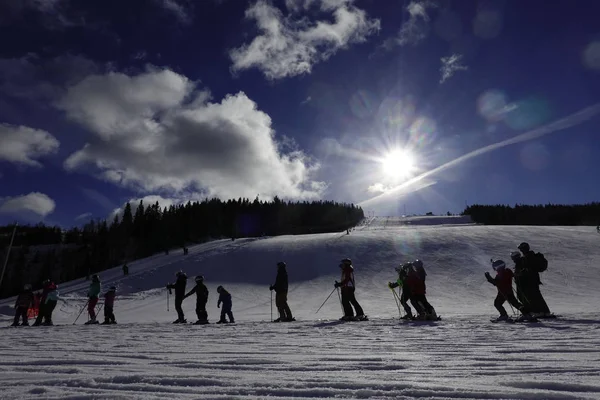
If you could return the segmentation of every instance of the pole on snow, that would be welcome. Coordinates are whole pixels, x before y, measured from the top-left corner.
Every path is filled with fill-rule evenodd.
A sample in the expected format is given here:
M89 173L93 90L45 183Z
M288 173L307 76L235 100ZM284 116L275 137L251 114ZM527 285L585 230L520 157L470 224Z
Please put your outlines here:
M0 288L2 287L2 283L4 275L8 262L10 253L13 243L18 223L15 223L9 246L7 252L4 263L1 275L0 276Z
M169 308L169 296L170 292L168 289L167 294L167 309L168 313L170 311Z
M391 290L394 297L395 302L397 306L400 318L402 318L402 314L398 297L398 295L393 288L390 287L390 291Z
M271 322L273 322L273 294L272 290L270 291L271 295Z
M82 308L78 315L76 319L73 323L73 325L75 325L80 316L83 312L84 310L87 306L89 302L89 298L88 300Z
M342 299L340 293L339 287L336 287L337 291L340 304L341 310L343 315L345 315L344 307L343 306Z
M319 312L319 311L329 299L333 293L337 288L334 288L327 298L325 300L318 309L315 313L315 314Z

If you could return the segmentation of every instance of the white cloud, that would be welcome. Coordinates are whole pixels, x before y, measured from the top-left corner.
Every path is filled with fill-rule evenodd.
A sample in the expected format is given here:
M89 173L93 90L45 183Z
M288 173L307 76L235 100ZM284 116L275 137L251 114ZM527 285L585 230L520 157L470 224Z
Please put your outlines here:
M388 191L389 190L393 189L393 187L389 187L385 185L382 183L376 183L368 187L367 191L371 193L384 193Z
M102 179L146 193L157 193L176 197L186 192L200 192L205 195L226 198L248 197L253 198L258 194L265 199L275 196L301 199L316 198L320 196L323 184L312 180L312 175L319 166L301 151L295 148L285 152L285 146L276 140L269 116L258 109L256 104L242 92L227 96L219 102L211 102L209 92L200 89L185 77L166 69L149 68L146 72L133 76L117 73L90 76L68 90L67 95L56 104L71 118L95 133L95 137L65 161L65 168L76 171L87 165L94 165Z
M186 25L192 23L192 18L188 9L186 0L153 0L158 4L173 15L181 23Z
M290 12L286 15L279 9L266 0L259 0L246 10L246 18L255 20L261 34L254 38L252 42L231 50L229 54L233 62L233 72L257 67L268 79L274 80L309 73L316 63L326 60L338 51L347 48L350 44L363 42L380 28L379 20L369 18L365 11L354 6L351 0L307 0L298 3L286 2ZM296 16L296 11L309 8L313 4L318 4L320 11L332 14L333 22L326 20L311 22L305 17Z
M411 1L406 8L409 14L409 19L403 23L397 35L391 38L389 38L383 43L383 47L389 50L396 46L416 45L427 37L430 28L429 26L430 18L428 14L428 9L438 7L435 3L431 1L423 0L425 1Z
M16 126L0 123L0 161L6 161L29 166L40 167L41 163L35 159L46 155L56 153L59 147L59 141L49 133L43 130L38 130L23 126Z
M86 21L71 8L69 0L24 0L14 1L8 0L6 1L0 1L0 26L7 24L24 21L38 25L42 25L45 29L53 29L60 30L69 27L86 25Z
M34 213L40 216L44 217L53 212L55 208L55 202L50 197L45 194L37 192L33 192L26 195L15 197L0 198L0 212L3 213L17 214L24 213Z
M441 60L442 65L440 69L441 74L441 78L440 83L444 83L448 79L452 77L456 72L468 70L468 67L462 64L462 55L458 54L453 54L448 57L442 57Z
M91 212L87 212L77 216L75 219L75 221L86 220L90 220L93 214Z

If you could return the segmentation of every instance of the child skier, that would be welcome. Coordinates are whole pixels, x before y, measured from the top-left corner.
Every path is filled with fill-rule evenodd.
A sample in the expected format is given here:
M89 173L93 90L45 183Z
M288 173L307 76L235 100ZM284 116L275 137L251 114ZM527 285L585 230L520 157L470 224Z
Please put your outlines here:
M524 318L528 318L527 310L515 297L513 292L512 283L514 275L512 271L506 267L505 262L501 260L492 261L492 267L496 272L496 277L492 278L489 272L485 273L486 280L497 287L498 292L494 302L495 307L501 315L493 321L505 321L510 319L502 304L506 301L521 312Z
M275 284L270 286L270 291L275 290L276 294L276 306L280 315L280 317L273 322L286 322L295 321L292 315L291 310L287 302L288 286L288 275L286 269L286 263L282 261L277 263L277 273L275 281Z
M88 299L88 307L89 321L85 324L95 324L100 323L96 319L96 315L95 308L98 302L101 289L101 284L99 276L95 273L92 277L92 282L89 287L87 295Z
M15 308L16 310L14 320L12 326L18 326L19 319L22 318L22 326L29 326L28 319L28 312L30 307L33 307L34 297L31 285L26 283L22 292L18 296L15 303Z
M41 295L39 311L38 316L33 326L39 326L44 320L44 325L53 325L52 318L52 314L55 307L57 303L58 297L58 293L57 286L51 281L48 279L43 282L43 290Z
M229 318L229 323L235 323L234 318L232 312L232 298L230 293L225 290L222 286L218 286L217 291L219 295L217 306L219 309L222 302L223 306L221 310L221 314L220 319L217 323L226 323L228 322L225 318L226 314Z
M179 317L172 323L187 323L182 307L182 303L185 296L186 287L187 283L187 276L182 270L176 273L177 281L173 284L169 284L166 286L169 292L173 289L175 289L175 308Z
M341 296L342 306L344 310L344 316L340 319L345 320L365 320L367 319L362 308L355 297L355 282L352 263L350 259L344 258L338 266L342 269L341 282L335 281L334 287L338 288L341 287ZM354 310L356 313L356 317L354 317Z
M116 324L116 319L114 313L114 302L116 294L116 286L111 286L108 291L104 295L104 315L105 319L102 324Z
M389 289L393 289L400 286L402 292L400 298L400 302L404 309L406 314L400 319L413 319L414 317L411 309L408 302L411 298L410 290L406 282L408 275L408 270L411 266L408 263L396 268L395 269L398 274L398 279L394 282L388 282ZM418 315L419 312L418 305L411 301Z
M206 306L208 299L209 292L207 288L203 282L205 278L201 275L195 277L196 284L192 290L184 296L184 299L190 296L195 293L196 295L196 312L198 320L195 324L208 324L208 315L206 310Z

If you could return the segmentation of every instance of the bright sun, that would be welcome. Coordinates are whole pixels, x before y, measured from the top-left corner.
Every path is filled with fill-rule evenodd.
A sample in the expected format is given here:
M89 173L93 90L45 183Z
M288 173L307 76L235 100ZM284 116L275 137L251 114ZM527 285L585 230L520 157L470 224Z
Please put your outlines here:
M383 172L388 176L395 179L402 178L408 176L413 170L415 168L413 156L408 152L404 150L396 150L389 153L381 160Z

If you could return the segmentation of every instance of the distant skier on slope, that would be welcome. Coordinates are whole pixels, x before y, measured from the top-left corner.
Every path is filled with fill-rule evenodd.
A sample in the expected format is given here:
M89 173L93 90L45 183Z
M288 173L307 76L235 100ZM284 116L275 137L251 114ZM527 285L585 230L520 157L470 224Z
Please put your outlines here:
M175 288L175 308L179 317L172 323L187 323L182 307L182 303L185 296L186 287L187 281L187 275L183 271L179 271L175 274L177 278L175 283L171 284L167 284L166 288L170 290Z
M394 288L399 287L401 288L400 302L404 309L406 314L400 318L405 319L413 319L414 316L408 302L411 298L410 289L407 284L408 272L410 266L409 262L399 267L394 268L398 274L397 282L388 282L388 287L393 290ZM419 314L418 304L412 301L413 306L418 314Z
M345 320L362 320L367 319L362 308L355 297L355 286L354 271L351 260L345 257L338 266L342 269L341 282L336 281L334 285L336 288L341 287L341 296L342 306L344 310L344 316L340 319ZM354 310L356 313L356 317L354 317Z
M114 313L114 303L116 295L116 286L111 286L108 291L104 295L104 315L105 321L101 324L116 324L116 319Z
M15 314L14 321L12 326L19 326L19 319L22 318L22 326L29 326L28 319L28 312L30 307L33 307L34 301L34 297L31 285L29 284L25 284L23 290L18 296L15 303Z
M426 288L425 281L426 273L422 261L418 259L408 264L406 283L411 293L411 302L417 311L418 313L416 320L437 320L439 319L433 306L428 301L426 297Z
M58 290L56 285L50 280L46 279L43 283L43 289L40 301L40 306L38 316L33 326L37 326L41 324L43 319L45 325L53 325L52 318L52 314L55 307L57 303L58 297Z
M288 276L285 262L282 261L277 263L277 273L275 283L270 286L270 291L275 290L276 294L276 306L280 315L274 322L285 322L294 321L290 308L287 302L288 286Z
M232 299L231 294L227 291L221 286L218 286L217 291L219 294L218 303L217 301L217 306L219 309L222 302L223 306L221 309L221 313L220 320L216 323L233 323L235 322L232 311ZM226 315L230 318L228 322L225 317Z
M540 290L541 280L539 274L547 269L548 263L543 254L532 251L528 243L523 242L517 247L523 255L522 277L526 279L527 284L524 288L523 295L527 298L530 305L530 310L537 318L547 318L553 315L550 311L548 306Z
M485 272L486 279L492 284L497 287L497 295L494 302L495 308L499 311L500 315L495 321L501 321L510 320L507 312L502 304L506 301L521 312L524 319L529 317L527 309L515 298L512 287L513 273L509 268L506 268L505 262L501 260L492 261L492 267L496 272L495 278L492 278L489 272Z
M96 319L96 315L95 308L97 304L99 299L99 295L101 291L101 284L99 276L95 273L92 277L92 281L89 287L87 295L89 300L88 301L88 312L90 320L85 324L95 324L99 322Z
M195 293L196 295L196 306L195 311L198 319L196 324L204 324L208 323L208 314L206 310L206 305L208 300L209 292L207 288L204 283L204 278L201 274L195 277L195 282L196 284L192 290L185 295L184 299L190 296Z

